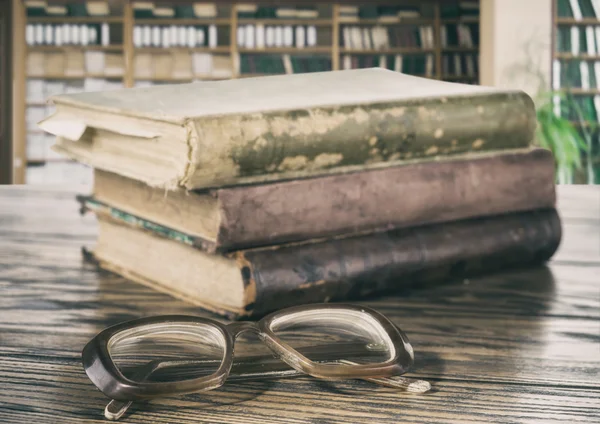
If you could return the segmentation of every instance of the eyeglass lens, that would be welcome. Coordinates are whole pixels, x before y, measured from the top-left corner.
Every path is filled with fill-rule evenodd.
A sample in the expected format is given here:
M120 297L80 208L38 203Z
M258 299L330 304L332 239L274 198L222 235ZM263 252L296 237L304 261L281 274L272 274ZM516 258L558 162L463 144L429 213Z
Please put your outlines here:
M384 362L393 356L394 348L389 337L378 322L368 314L354 310L315 310L303 311L275 318L271 325L272 332L282 341L294 349L302 353L311 361L325 363L342 363L371 364Z
M109 353L114 363L123 375L133 381L155 381L165 382L186 380L214 374L222 363L224 354L224 340L222 334L213 325L200 323L167 323L163 324L148 325L125 331L114 336L109 343Z

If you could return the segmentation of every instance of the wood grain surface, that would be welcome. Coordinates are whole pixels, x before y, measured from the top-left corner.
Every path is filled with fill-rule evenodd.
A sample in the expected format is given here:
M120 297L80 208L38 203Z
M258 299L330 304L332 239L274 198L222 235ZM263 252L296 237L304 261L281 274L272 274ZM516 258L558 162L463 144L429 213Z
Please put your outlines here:
M449 423L497 422L502 423L600 423L600 187L570 186L558 188L559 207L565 232L560 249L548 266L417 288L408 289L396 295L363 302L391 317L408 335L415 350L416 365L409 375L430 381L434 389L425 395L406 394L361 381L323 382L306 376L294 379L228 384L215 391L137 404L120 420L126 423ZM94 245L97 224L92 216L79 217L74 194L87 194L84 188L13 187L0 187L0 423L77 423L106 422L102 413L107 400L90 382L82 369L80 352L86 342L106 326L141 316L170 313L205 314L194 307L97 269L82 260L81 247Z

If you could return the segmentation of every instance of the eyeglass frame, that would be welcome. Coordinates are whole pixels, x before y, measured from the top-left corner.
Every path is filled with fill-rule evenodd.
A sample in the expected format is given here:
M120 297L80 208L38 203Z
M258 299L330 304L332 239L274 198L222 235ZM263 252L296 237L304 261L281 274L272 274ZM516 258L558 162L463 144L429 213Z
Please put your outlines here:
M414 364L414 352L406 334L382 314L368 307L350 304L310 304L287 308L270 314L256 322L238 322L224 324L212 319L186 315L168 315L148 317L129 321L109 327L98 334L86 344L82 352L82 360L84 369L89 378L99 390L112 399L124 401L144 400L169 395L185 394L215 389L223 385L229 376L234 362L234 348L236 338L243 333L250 332L256 334L277 357L299 372L323 379L354 379L397 376L406 373ZM109 342L119 333L139 327L170 323L211 325L219 331L223 339L223 357L219 366L213 374L192 379L167 382L134 381L124 376L115 364L109 352ZM390 339L390 344L394 349L390 358L383 362L367 364L329 363L319 363L311 360L284 342L272 331L271 326L276 319L292 314L309 312L316 310L321 311L346 310L352 312L365 313L376 322Z

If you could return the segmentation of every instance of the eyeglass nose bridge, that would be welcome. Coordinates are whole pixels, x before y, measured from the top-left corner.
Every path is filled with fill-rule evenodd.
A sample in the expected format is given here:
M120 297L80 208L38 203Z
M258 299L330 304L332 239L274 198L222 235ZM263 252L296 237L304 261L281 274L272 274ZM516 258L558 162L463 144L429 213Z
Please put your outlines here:
M229 332L235 340L240 335L248 332L256 334L260 334L260 330L258 324L254 322L232 322L234 323L227 324L226 327Z

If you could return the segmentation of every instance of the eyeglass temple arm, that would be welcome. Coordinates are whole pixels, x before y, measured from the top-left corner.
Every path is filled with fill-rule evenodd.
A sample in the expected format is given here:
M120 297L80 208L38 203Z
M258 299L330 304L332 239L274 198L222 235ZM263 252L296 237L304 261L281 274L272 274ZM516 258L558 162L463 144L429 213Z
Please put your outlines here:
M268 379L291 378L305 375L305 374L289 367L286 363L273 356L248 356L235 359L227 381L251 381ZM150 378L153 374L162 369L186 365L194 365L197 372L197 365L210 366L211 371L221 361L201 360L176 360L168 361L156 360L149 362L138 370L132 378L138 381L142 381ZM389 387L399 389L414 393L424 393L430 390L431 386L427 381L408 378L400 376L368 378L361 378L366 381ZM131 407L132 401L125 401L111 400L105 408L105 418L112 420L117 420ZM297 350L304 355L317 355L319 362L339 357L339 349L331 353L331 346L315 346ZM367 352L363 344L348 344L342 351L347 355ZM356 365L356 363L346 360L336 360L336 362L348 365Z

